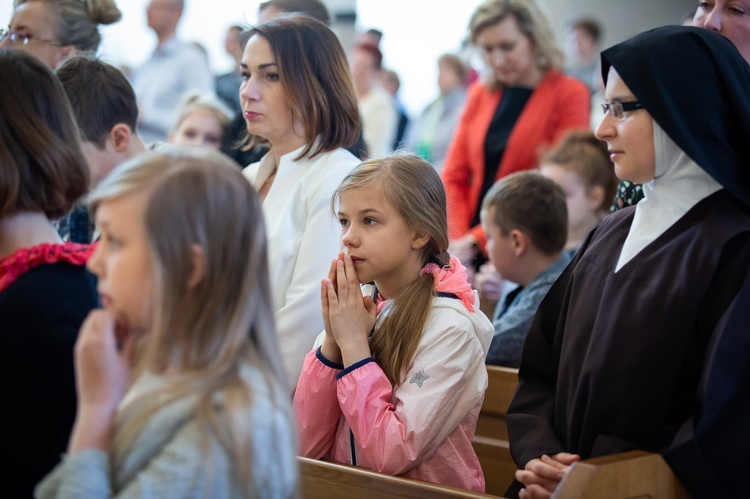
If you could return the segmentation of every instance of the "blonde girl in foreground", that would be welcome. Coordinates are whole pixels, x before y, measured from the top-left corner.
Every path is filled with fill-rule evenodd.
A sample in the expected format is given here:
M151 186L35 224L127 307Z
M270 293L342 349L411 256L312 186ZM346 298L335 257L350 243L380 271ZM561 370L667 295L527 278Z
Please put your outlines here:
M83 324L76 347L78 412L66 459L37 487L37 497L110 497L290 497L296 494L297 479L294 432L275 335L268 276L265 234L258 197L230 160L208 150L186 149L177 153L145 155L114 170L90 195L90 208L101 231L101 240L88 266L97 275L103 310L94 310Z
M321 299L325 329L306 358L294 401L300 434L302 455L353 464L384 473L411 477L477 491L485 490L484 476L471 444L488 380L484 362L493 331L491 323L479 310L479 300L468 282L465 267L447 253L448 239L444 189L433 166L413 155L398 155L364 162L349 174L334 193L333 203L342 228L341 239L345 251L332 261L328 278L321 283ZM364 293L360 289L360 283L372 283Z

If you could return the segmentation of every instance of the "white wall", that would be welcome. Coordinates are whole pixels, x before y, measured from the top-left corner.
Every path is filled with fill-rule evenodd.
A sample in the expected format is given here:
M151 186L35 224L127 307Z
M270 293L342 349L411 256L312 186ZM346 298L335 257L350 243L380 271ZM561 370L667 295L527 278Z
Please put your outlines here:
M636 34L651 28L671 24L679 24L685 15L693 11L697 7L698 1L692 0L543 0L551 16L558 28L561 28L565 21L571 18L584 16L596 18L602 23L604 29L602 46L605 48L631 37Z
M481 0L326 0L332 11L346 11L356 4L358 17L357 26L363 30L373 27L381 29L385 34L382 44L385 64L399 73L402 81L401 97L410 113L418 113L437 93L437 70L435 61L442 52L458 50L462 39L466 36L469 17ZM569 16L585 14L599 19L605 27L603 47L614 44L638 32L661 25L679 22L685 13L698 4L693 0L541 0L559 30ZM182 39L198 41L208 49L215 72L226 72L233 62L223 51L223 38L228 25L238 23L253 24L256 19L258 0L186 0L186 10L179 28ZM138 66L155 47L155 37L146 26L145 10L148 0L119 0L118 4L123 13L123 19L115 25L103 29L102 57L109 62L129 66ZM0 0L0 27L8 26L12 12L12 0ZM346 29L336 29L340 33L347 33Z
M212 66L216 72L227 72L233 65L232 59L224 51L224 38L227 28L232 24L241 24L250 25L256 22L259 0L185 0L186 7L178 29L178 36L186 40L199 42L208 50ZM156 46L156 37L146 24L146 6L150 0L115 0L123 15L122 19L114 25L102 27L101 31L103 40L99 53L103 59L115 64L133 67L143 62ZM12 14L12 0L0 0L0 27L8 27Z
M410 112L419 112L437 93L437 73L436 60L443 51L458 51L462 38L468 35L468 23L472 12L483 0L440 1L432 0L358 0L358 24L363 31L375 26L385 33L382 43L384 63L399 74L402 82L401 97ZM696 0L539 0L550 16L560 35L565 21L572 17L586 15L598 19L604 27L603 49L644 30L668 24L679 24L684 14L697 5Z

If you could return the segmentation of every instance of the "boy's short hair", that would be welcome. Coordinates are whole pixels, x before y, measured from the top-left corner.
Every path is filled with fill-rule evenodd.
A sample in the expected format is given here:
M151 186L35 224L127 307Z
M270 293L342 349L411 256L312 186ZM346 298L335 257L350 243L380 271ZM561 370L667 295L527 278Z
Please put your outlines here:
M135 94L131 86L120 70L91 56L76 56L65 61L55 72L61 82L71 104L79 129L82 141L94 143L100 149L104 148L107 136L114 126L121 123L130 127L135 133L138 119L138 108Z
M516 229L526 234L531 240L534 247L545 254L552 255L559 253L564 247L567 239L568 225L568 218L565 194L561 187L551 180L536 172L525 171L509 175L494 184L484 197L482 205L492 223L498 226L503 236Z

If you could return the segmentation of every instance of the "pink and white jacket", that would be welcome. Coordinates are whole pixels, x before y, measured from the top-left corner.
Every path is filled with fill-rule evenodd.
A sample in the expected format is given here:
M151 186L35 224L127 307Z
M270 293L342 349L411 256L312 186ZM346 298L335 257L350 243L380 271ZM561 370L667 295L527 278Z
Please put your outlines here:
M323 357L318 349L326 332L320 334L312 351L307 354L294 399L294 406L298 422L302 456L357 465L390 475L400 475L475 491L485 491L485 482L481 467L472 445L477 421L487 385L485 358L493 333L492 323L478 310L479 299L473 291L463 291L459 299L439 296L435 298L412 363L401 384L394 389L383 371L371 357L346 368Z

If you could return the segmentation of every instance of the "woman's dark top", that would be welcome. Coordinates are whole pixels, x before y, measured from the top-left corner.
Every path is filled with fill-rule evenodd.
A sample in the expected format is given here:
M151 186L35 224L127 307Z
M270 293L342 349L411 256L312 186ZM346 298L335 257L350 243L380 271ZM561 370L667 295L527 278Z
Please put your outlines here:
M509 138L517 121L532 93L533 89L517 87L510 87L505 89L491 122L486 135L484 148L485 156L485 164L483 184L479 204L494 183ZM480 214L481 210L477 209L471 227L480 223Z
M0 417L1 448L0 480L3 497L24 498L32 496L34 486L59 462L62 454L66 450L76 411L76 397L73 355L73 349L80 326L90 310L99 305L96 291L84 266L61 261L34 267L20 275L0 293L0 390L2 398Z

